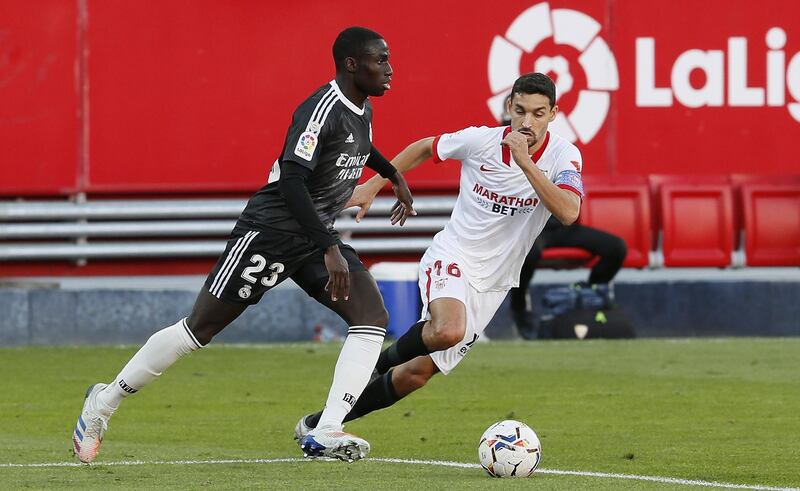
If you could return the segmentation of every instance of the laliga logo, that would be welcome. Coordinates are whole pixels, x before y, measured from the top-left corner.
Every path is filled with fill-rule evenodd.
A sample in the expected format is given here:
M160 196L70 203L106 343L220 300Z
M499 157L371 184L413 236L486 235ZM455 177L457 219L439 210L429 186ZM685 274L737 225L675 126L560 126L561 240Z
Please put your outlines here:
M610 91L618 90L619 84L616 61L606 42L598 34L602 27L596 20L581 12L568 9L551 9L546 1L535 5L522 12L510 25L504 37L495 35L490 51L488 67L490 88L494 95L487 101L490 110L496 119L501 121L504 109L503 104L515 80L523 73L533 72L554 73L558 98L571 91L574 83L568 60L562 56L538 56L532 66L521 67L523 56L532 53L541 42L551 37L556 45L566 45L580 52L578 61L585 75L587 88L579 91L575 105L568 115L560 110L551 127L556 133L572 142L589 143L605 122L610 104Z
M645 37L636 39L636 102L638 107L672 107L673 97L685 107L696 108L705 106L718 107L725 105L727 91L727 106L732 107L786 107L793 120L800 122L800 52L794 54L787 64L784 49L787 39L786 32L779 27L771 27L764 37L768 50L766 54L766 87L748 86L748 39L743 37L730 37L727 41L727 53L722 50L709 50L691 49L681 54L673 63L670 75L671 87L657 87L655 82L656 62L654 38ZM705 74L705 82L702 87L695 87L689 78L695 69ZM794 101L787 103L785 97L787 88Z

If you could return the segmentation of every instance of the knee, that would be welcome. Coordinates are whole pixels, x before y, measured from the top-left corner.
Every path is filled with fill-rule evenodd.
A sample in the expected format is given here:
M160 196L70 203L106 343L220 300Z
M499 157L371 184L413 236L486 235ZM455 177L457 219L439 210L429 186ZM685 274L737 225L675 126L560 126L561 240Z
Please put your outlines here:
M205 346L210 342L217 333L221 331L224 326L222 328L214 326L202 321L201 317L197 315L193 312L186 320L187 325L197 341Z
M430 330L428 339L431 343L426 342L426 346L431 349L440 350L447 349L459 343L464 337L466 325L458 320L444 319L432 319L430 322Z
M215 333L211 331L207 330L198 330L192 329L192 333L197 341L204 346L208 345L214 337Z
M389 322L389 315L387 309L381 303L380 308L375 310L374 314L374 319L370 325L386 328Z
M354 319L353 324L375 326L384 328L388 327L389 315L386 309L381 302L378 306L368 309L359 316L359 319Z

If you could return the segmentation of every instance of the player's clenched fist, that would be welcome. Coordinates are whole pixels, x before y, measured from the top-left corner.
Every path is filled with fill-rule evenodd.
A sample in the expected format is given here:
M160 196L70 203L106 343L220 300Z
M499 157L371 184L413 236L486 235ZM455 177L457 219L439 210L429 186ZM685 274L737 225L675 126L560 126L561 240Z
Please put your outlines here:
M533 166L533 163L528 153L529 142L527 136L519 131L515 131L508 132L508 135L503 139L502 144L510 149L510 150L515 162L522 167L527 166Z

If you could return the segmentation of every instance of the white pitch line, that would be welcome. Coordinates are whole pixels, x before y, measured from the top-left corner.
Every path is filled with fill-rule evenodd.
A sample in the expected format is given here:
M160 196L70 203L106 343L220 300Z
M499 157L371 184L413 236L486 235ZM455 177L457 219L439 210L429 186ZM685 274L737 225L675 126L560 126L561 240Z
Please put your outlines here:
M542 474L565 475L588 477L635 480L688 486L709 487L763 491L800 491L800 488L777 487L771 486L738 484L721 482L626 474L548 469L538 469L535 473ZM274 459L230 459L214 460L126 461L99 462L93 465L102 466L131 466L154 465L196 465L284 463L311 462L315 459L289 458L278 458ZM390 458L372 458L368 461L417 465L427 465L444 467L467 468L481 469L480 465L460 462ZM55 462L51 463L0 463L0 468L33 468L56 467L80 467L88 465L75 462ZM316 459L320 460L332 460L330 459Z

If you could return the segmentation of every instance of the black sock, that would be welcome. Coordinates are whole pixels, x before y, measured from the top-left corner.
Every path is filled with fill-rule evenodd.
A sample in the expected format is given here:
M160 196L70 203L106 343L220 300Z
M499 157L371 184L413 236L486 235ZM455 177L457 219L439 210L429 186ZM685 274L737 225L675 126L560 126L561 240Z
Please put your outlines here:
M407 332L399 338L388 348L381 353L375 367L378 373L382 374L387 372L391 368L413 359L419 356L427 355L431 352L425 345L422 338L422 331L423 325L428 321L422 320L410 327Z
M397 394L392 382L392 370L389 371L376 379L367 386L351 411L344 417L344 422L351 421L374 411L388 407L401 399Z
M391 380L392 372L391 370L377 378L367 386L353 408L344 419L344 422L351 421L372 412L392 405L396 402L401 399L397 394ZM314 429L317 425L322 414L321 411L306 417L306 424Z

